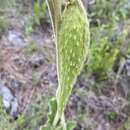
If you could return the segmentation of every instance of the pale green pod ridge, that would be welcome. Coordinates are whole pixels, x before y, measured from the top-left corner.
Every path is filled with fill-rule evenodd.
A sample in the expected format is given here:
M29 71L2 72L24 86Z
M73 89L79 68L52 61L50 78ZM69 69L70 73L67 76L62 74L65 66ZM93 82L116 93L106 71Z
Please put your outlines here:
M76 1L73 3L68 5L65 10L63 14L62 20L58 31L57 42L57 66L58 74L59 86L57 92L56 99L57 97L57 116L58 114L60 118L63 113L65 107L72 90L73 85L83 66L84 62L88 55L89 49L90 35L89 28L89 24L85 10L82 5L82 3L80 3L77 1Z

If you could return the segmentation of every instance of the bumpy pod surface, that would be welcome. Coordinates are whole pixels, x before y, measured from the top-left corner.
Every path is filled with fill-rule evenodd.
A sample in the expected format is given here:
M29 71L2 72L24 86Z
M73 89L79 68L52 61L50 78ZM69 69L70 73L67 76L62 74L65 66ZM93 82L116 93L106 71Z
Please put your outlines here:
M75 3L68 5L65 11L64 11L61 23L59 33L58 31L57 46L57 62L59 85L57 92L57 99L58 111L61 115L63 113L65 106L70 95L72 90L73 84L74 84L78 74L79 74L82 68L84 62L88 54L89 42L90 40L89 25L86 13L84 10L77 1Z

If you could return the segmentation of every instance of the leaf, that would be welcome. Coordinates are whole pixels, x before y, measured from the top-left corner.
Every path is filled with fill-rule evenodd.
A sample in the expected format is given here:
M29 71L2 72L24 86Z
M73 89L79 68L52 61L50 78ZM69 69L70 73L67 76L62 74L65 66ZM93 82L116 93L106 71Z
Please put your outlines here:
M61 0L46 0L47 5L48 7L49 13L51 20L52 25L55 36L56 37L57 37L57 33L59 25L59 22L61 18ZM57 39L55 39L55 42L57 42Z
M54 119L57 109L57 105L56 98L52 98L49 103L49 110L48 119L48 123L51 124L53 123Z
M75 128L76 124L74 121L70 121L72 122L68 122L67 125L67 130L73 130Z
M38 1L35 1L34 6L34 14L38 17L40 17L40 6Z
M57 65L58 72L58 76L59 86L58 88L56 97L57 99L58 110L57 115L61 116L64 111L65 107L72 90L73 85L75 82L77 77L82 69L84 62L88 54L89 43L90 39L89 26L87 16L85 12L77 2L75 2L72 4L67 6L65 11L64 11L61 23L59 33L58 31L57 54L57 60L58 66Z

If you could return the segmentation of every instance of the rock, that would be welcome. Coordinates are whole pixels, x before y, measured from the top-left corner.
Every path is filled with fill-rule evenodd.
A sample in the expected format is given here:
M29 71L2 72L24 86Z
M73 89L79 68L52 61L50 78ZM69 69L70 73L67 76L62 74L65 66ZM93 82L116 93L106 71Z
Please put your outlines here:
M40 55L34 55L30 58L29 62L30 66L34 68L37 68L41 66L41 64L42 66L45 60L44 56Z
M26 45L26 43L23 36L18 32L14 30L10 30L8 33L8 36L7 36L9 43L7 44L9 44L16 47L25 47Z
M6 111L10 113L11 116L15 119L17 117L18 111L18 102L16 98L15 98L13 94L9 88L1 84L0 85L0 96L2 97L4 108L5 106Z
M18 114L18 102L16 98L14 98L11 103L11 107L12 105L10 113L13 118L16 119Z
M10 83L12 88L15 89L19 90L22 86L22 83L18 80L13 78L12 80L11 78L11 83Z
M11 106L11 101L13 100L13 96L11 92L6 86L0 85L0 97L1 95L3 99L3 103L6 109L9 109Z

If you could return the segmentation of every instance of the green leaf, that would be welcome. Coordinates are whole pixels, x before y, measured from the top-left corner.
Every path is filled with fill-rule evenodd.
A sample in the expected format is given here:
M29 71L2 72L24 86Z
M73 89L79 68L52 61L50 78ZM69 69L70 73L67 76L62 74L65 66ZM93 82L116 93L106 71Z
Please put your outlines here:
M72 122L68 122L67 125L67 130L73 130L75 128L76 124L74 121L70 121Z
M82 69L85 60L88 55L88 51L90 38L89 27L87 16L85 12L81 6L76 1L72 4L68 5L65 11L64 11L61 23L59 33L58 31L57 50L57 61L58 65L57 67L58 71L59 85L57 92L57 101L58 109L56 119L59 115L61 118L62 113L63 113L69 97L71 93L72 89L77 77Z
M40 7L41 9L39 2L37 1L35 1L34 6L34 14L38 17L40 17Z
M57 109L57 103L56 98L52 98L49 103L49 110L48 119L48 123L51 124L53 123L54 119Z
M59 23L61 19L61 0L46 0L46 1L48 8L50 16L53 29L55 36L56 39L57 36L57 32L59 27ZM55 38L55 42L57 42L57 39L56 40Z

